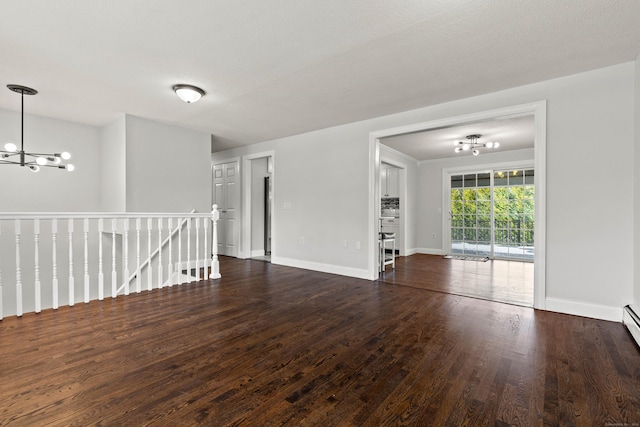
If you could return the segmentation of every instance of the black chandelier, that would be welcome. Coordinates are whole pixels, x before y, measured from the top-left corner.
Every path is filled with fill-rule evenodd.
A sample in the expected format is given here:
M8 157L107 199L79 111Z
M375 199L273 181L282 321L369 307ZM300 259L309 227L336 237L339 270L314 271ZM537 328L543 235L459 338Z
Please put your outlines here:
M481 143L477 140L483 135L479 134L466 135L467 141L459 140L454 141L455 153L459 153L465 151L471 151L474 156L481 154L479 148L498 148L500 144L497 142L489 142Z
M6 86L12 91L21 94L21 142L20 149L13 143L6 143L0 153L0 164L12 164L27 167L34 172L38 172L41 167L51 167L73 171L75 168L73 164L62 162L70 159L70 153L64 152L51 154L41 153L32 153L24 151L24 95L36 95L38 92L34 89L20 85L10 84Z

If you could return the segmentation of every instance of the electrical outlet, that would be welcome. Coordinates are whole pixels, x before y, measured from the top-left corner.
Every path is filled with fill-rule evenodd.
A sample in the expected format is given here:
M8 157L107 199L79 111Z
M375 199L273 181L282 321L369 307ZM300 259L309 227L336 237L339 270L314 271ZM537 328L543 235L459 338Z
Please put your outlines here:
M302 236L300 236L299 239L299 243L300 245L304 245L305 241L304 237Z
M359 249L360 251L361 247L360 241L356 241L355 243L355 247L358 251Z
M436 237L436 233L432 233L432 238L435 239L436 239L437 235Z

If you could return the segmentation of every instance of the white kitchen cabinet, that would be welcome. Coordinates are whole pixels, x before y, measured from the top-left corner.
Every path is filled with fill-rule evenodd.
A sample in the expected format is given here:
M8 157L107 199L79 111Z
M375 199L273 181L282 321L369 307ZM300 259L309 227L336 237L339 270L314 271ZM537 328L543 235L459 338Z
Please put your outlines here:
M381 193L382 197L399 197L399 168L382 168L380 172L381 182Z
M387 169L387 191L388 197L399 197L399 169L395 168Z

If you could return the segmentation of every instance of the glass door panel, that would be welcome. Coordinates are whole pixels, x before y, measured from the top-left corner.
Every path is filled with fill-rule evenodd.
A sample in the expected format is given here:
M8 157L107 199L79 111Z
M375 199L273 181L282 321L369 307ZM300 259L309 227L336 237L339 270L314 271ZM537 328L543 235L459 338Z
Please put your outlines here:
M494 172L494 256L500 258L533 260L534 254L534 236L533 232L534 218L534 197L535 193L534 180L534 170L506 170Z
M485 256L503 258L533 260L533 250L534 236L533 232L534 218L534 170L504 170L451 176L450 218L451 222L451 254Z
M479 195L478 186L478 178L477 174L468 174L451 176L451 253L461 255L478 255L480 251L484 253L483 244L486 239L486 235L479 233L478 222L478 209L479 197L487 197L483 194ZM483 216L481 220L487 219Z

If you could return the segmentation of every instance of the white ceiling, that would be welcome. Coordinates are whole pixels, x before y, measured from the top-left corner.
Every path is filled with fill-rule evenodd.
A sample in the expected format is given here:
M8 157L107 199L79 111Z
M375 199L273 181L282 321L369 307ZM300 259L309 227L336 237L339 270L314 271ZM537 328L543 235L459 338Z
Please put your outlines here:
M481 154L530 148L534 148L534 115L500 118L484 122L454 126L383 138L379 141L385 145L419 160L430 160L466 156L472 156L470 151L455 153L454 141L460 140L467 141L466 135L480 134L479 143L492 142L500 142L500 147L491 149L485 148L480 149Z
M26 98L26 112L101 127L125 113L212 133L215 151L421 107L634 60L640 51L640 0L483 0L428 1L424 0L188 0L3 0L0 15L0 84L20 84L38 89L38 96ZM201 86L208 94L197 104L183 104L170 89L179 82ZM0 108L19 110L19 96L7 89L0 90Z

